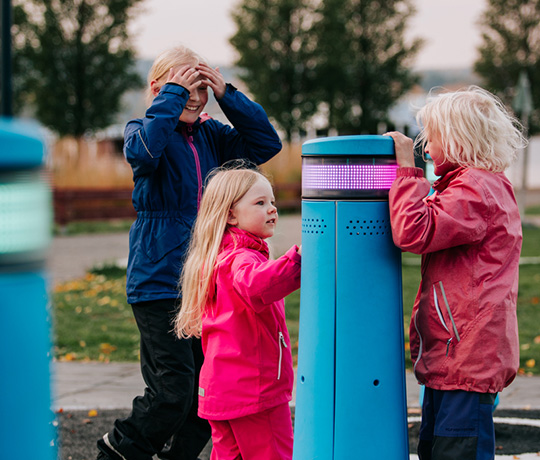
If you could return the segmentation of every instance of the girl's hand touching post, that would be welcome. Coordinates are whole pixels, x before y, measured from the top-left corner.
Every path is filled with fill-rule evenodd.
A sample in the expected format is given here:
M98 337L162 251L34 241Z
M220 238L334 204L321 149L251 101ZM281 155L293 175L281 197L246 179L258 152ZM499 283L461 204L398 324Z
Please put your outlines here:
M207 79L206 83L211 87L215 95L218 100L222 98L225 94L226 88L226 84L224 79L217 66L215 69L214 69L204 63L200 63L196 68L200 73L202 75Z
M391 137L394 141L396 158L399 167L415 167L413 144L413 140L399 132L389 132L383 135Z

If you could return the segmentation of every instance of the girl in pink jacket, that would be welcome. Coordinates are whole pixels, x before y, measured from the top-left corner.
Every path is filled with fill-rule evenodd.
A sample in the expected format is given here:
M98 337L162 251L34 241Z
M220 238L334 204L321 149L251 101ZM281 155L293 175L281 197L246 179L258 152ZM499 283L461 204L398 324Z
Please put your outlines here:
M181 281L183 298L175 326L177 334L182 337L201 337L205 360L200 374L199 387L199 416L210 421L213 441L212 460L283 460L292 458L293 436L289 402L292 396L293 370L289 336L285 320L284 297L300 287L301 250L296 245L278 260L270 260L266 238L273 236L278 217L271 185L263 175L253 169L231 169L218 171L210 180L203 195Z
M416 377L425 387L418 450L420 460L458 459L463 460L494 459L495 441L492 411L496 394L512 382L519 366L519 351L516 309L518 285L518 268L522 237L520 218L511 183L503 173L525 142L517 122L493 95L477 87L472 87L464 91L440 94L419 111L417 118L423 129L417 141L432 158L436 175L441 176L433 185L434 193L428 196L431 187L420 168L414 168L413 141L397 132L388 133L394 140L399 169L389 194L390 213L394 243L402 249L422 255L422 280L413 309L410 330L410 347Z

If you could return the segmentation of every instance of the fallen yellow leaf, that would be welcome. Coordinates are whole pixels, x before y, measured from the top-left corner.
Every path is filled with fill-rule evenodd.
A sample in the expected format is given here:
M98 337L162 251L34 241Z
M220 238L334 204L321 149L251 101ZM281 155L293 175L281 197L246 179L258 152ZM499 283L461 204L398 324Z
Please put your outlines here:
M117 348L117 347L108 343L101 343L100 346L100 352L106 355L107 355L116 350Z
M535 359L530 359L528 360L527 360L525 364L527 366L525 367L531 368L535 367L536 362Z
M96 417L98 414L97 410L93 409L91 410L89 410L88 415L90 417Z

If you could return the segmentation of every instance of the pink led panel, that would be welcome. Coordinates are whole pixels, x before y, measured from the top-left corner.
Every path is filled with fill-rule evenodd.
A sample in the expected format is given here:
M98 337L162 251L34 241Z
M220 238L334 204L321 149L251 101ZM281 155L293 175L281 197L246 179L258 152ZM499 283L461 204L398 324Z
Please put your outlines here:
M397 164L304 164L302 170L302 189L363 190L389 190L396 177Z

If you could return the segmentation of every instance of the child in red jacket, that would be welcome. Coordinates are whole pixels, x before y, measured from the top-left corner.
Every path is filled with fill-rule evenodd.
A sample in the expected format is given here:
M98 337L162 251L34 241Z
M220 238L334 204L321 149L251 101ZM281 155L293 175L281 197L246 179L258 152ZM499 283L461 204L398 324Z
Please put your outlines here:
M181 281L183 295L181 309L176 320L176 332L181 337L201 337L205 360L201 370L199 384L199 416L210 421L213 443L211 460L284 460L292 458L293 436L289 402L292 396L293 370L289 336L285 320L284 297L300 287L300 249L295 246L277 260L270 260L265 239L273 235L278 217L271 185L263 175L251 169L219 170L208 183L202 199Z
M519 351L516 309L518 285L518 268L522 237L520 218L512 186L504 172L525 142L517 122L493 95L476 86L464 91L440 94L419 111L417 118L423 129L417 141L432 158L436 175L441 176L433 185L434 193L428 196L430 185L419 168L415 168L412 140L397 132L388 133L394 140L399 169L389 194L390 213L394 243L404 250L422 255L422 280L413 309L410 330L411 355L417 380L425 385L418 453L421 460L440 460L444 459L479 460L494 458L495 444L492 412L495 396L513 381L519 365Z

